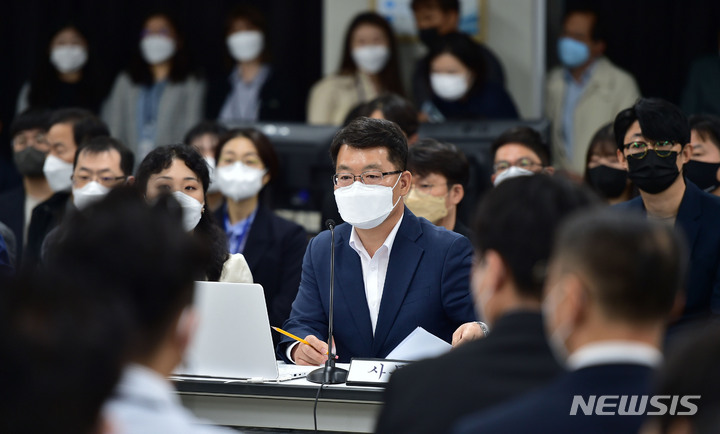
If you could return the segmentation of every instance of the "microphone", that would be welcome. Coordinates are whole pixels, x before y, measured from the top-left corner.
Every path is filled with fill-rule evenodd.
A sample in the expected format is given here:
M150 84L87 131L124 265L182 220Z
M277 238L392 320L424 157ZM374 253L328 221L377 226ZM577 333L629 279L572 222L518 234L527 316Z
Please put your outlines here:
M330 291L328 321L328 358L323 368L319 368L309 373L306 378L309 382L323 384L336 384L345 383L348 375L348 371L335 366L335 353L333 347L333 326L334 296L334 253L335 249L334 238L335 221L329 218L325 223L326 226L331 233L330 281Z

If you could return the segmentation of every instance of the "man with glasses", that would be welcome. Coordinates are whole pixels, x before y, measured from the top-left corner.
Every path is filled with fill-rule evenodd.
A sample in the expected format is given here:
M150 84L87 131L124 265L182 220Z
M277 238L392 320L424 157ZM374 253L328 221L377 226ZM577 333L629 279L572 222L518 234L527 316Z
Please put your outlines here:
M362 117L353 121L336 135L331 145L331 154L337 172L333 177L337 207L345 223L335 228L334 297L334 340L339 362L349 362L352 357L383 358L419 326L450 343L455 328L476 319L468 284L472 252L468 238L437 227L426 220L418 218L404 206L403 197L407 195L412 184L412 174L406 170L408 151L406 138L394 122ZM301 282L290 316L283 328L291 333L304 338L309 344L297 344L289 338L283 339L278 346L278 354L287 361L307 365L320 365L326 361L330 286L331 234L326 230L309 242L304 259Z
M646 214L648 219L663 221L673 226L685 235L690 251L690 268L684 288L685 305L681 315L676 311L676 325L682 325L720 314L720 220L720 198L704 192L683 176L683 167L691 158L692 151L690 127L686 118L678 107L661 99L640 99L635 105L620 112L614 122L618 158L628 172L629 177L640 191L640 196L615 206L622 209L634 210Z
M501 134L491 145L491 150L493 161L493 172L491 180L495 186L507 179L519 176L527 176L542 172L552 174L554 169L550 166L549 153L539 133L530 127L520 126L510 128Z

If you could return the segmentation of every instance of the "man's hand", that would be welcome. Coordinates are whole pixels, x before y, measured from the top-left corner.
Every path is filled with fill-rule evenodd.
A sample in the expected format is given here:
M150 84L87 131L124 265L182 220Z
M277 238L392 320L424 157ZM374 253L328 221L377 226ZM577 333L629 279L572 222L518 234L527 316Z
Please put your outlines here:
M455 347L471 341L485 337L485 333L479 323L473 322L463 323L453 334L452 339L452 346Z
M328 348L327 344L311 334L304 338L310 345L300 343L293 348L291 354L293 361L298 365L323 365L327 359Z

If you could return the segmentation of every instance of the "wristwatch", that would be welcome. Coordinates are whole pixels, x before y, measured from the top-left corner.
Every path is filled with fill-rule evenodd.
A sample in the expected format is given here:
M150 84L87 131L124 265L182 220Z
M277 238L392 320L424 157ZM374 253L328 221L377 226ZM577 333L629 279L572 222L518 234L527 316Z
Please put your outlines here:
M489 327L483 322L479 321L475 321L481 328L484 334L484 337L487 337L489 333Z

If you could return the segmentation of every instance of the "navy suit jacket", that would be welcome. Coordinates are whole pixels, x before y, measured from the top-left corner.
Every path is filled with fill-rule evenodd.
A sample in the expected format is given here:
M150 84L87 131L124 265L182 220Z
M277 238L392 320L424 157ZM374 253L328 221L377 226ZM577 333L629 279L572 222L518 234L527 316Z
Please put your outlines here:
M633 364L609 364L592 366L568 373L550 385L519 399L464 418L455 427L453 433L459 434L480 433L549 433L558 434L593 433L634 434L638 432L644 419L643 415L586 415L579 406L575 415L570 415L574 395L581 395L584 402L588 402L593 394L598 399L601 395L628 396L629 401L622 405L623 410L632 405L631 396L650 395L652 390L653 371L650 367ZM620 397L606 403L618 404L613 407L603 407L603 411L618 411ZM647 401L644 413L657 410ZM632 408L636 409L641 406L638 398Z
M678 321L678 325L693 320L704 318L712 314L720 316L720 197L714 196L702 191L691 182L685 179L686 189L681 202L676 219L675 228L681 231L685 236L690 255L689 267L685 287L686 303L682 318ZM634 211L646 213L642 197L638 196L632 200L616 205L617 209Z
M455 329L463 323L475 320L475 313L469 289L469 273L471 265L472 249L467 238L418 218L406 208L392 248L375 333L373 334L365 291L360 256L349 245L351 226L345 223L335 228L335 286L334 335L339 362L349 362L352 357L383 358L418 326L449 342ZM300 337L314 335L323 341L327 341L329 298L331 232L325 230L310 242L305 254L300 287L289 318L284 325L284 329ZM286 354L287 344L295 342L285 337L278 346L278 355L287 361Z

